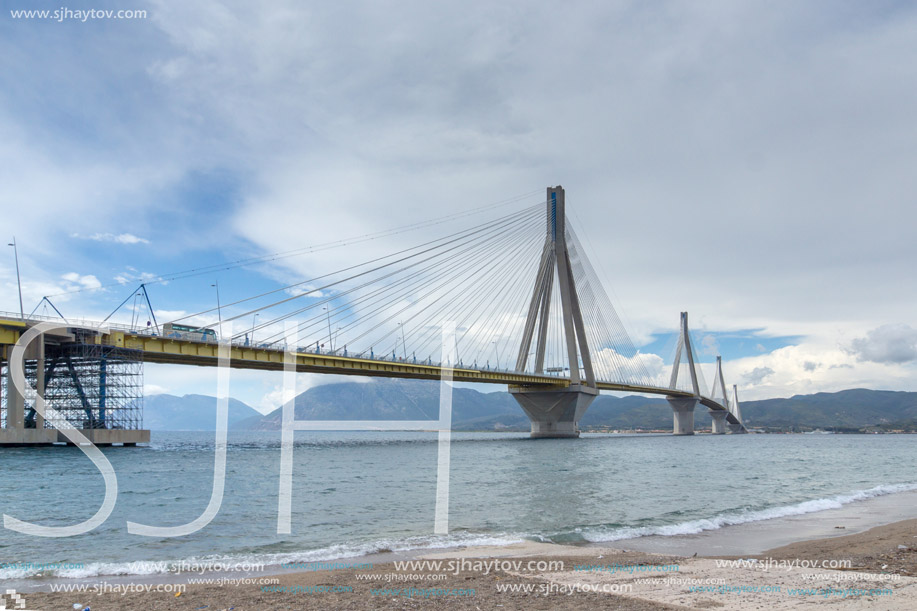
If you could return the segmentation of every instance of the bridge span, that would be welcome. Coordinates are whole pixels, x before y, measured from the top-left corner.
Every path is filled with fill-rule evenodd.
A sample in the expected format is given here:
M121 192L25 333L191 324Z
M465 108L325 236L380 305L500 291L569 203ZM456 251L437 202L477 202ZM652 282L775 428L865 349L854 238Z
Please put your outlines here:
M580 244L566 224L564 189L555 186L547 189L547 233L543 235L539 260L525 272L474 278L499 290L500 280L518 285L515 302L484 291L484 301L507 301L491 323L463 322L467 358L455 363L434 362L432 355L418 359L417 352L429 343L431 320L453 318L464 313L458 300L451 311L446 306L470 291L441 282L430 298L436 308L418 298L381 321L378 316L362 330L356 304L378 304L382 298L405 301L405 291L392 295L393 288L417 282L419 261L403 256L394 271L390 261L369 270L390 282L373 286L360 285L362 292L338 289L336 306L328 296L312 302L298 313L325 304L321 312L297 326L295 336L280 333L273 342L254 343L255 317L277 306L276 302L233 317L253 316L252 331L218 339L213 329L222 329L223 323L187 326L200 333L171 333L157 323L140 328L102 322L77 324L61 319L0 315L0 445L53 443L62 440L57 433L63 422L50 422L27 405L32 389L48 400L62 402L67 421L97 444L149 442L149 431L142 429L142 417L128 416L137 400L136 366L143 363L217 367L220 343L229 344L231 368L282 372L286 358L294 358L297 372L433 380L441 379L444 367L450 370L453 381L505 385L532 421L532 437L578 437L578 422L601 390L666 396L673 410L673 434L693 435L695 405L707 406L714 434L745 432L734 385L729 397L719 357L715 376L709 391L703 385L689 331L687 313L682 313L674 362L667 386L641 372L637 351L627 351L628 341L607 339L620 336L619 324ZM339 333L331 332L332 318L359 340L373 331L395 336L395 349L380 356L371 348L357 351L333 344ZM58 329L41 334L22 351L27 392L21 394L14 383L14 346L41 322L54 322ZM327 322L327 340L299 345L303 328ZM514 367L502 367L498 342L517 348ZM441 260L427 266L429 285L443 278ZM418 320L418 330L412 333L412 352L408 355L406 321ZM486 229L497 236L510 225L502 222ZM482 357L491 344L494 348L495 364ZM513 329L498 336L491 328L499 324ZM401 318L394 330L384 328L395 316ZM458 239L436 243L435 248L451 247ZM372 274L363 270L351 278ZM290 320L286 313L274 320ZM424 266L435 257L424 257ZM483 258L481 265L494 265Z

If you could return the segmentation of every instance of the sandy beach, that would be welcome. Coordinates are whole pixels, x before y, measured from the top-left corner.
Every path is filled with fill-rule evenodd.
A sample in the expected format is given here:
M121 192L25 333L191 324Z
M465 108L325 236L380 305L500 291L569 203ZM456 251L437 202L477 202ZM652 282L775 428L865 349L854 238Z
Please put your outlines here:
M503 547L474 547L413 556L413 565L396 566L395 561L373 562L369 559L346 559L340 565L360 563L363 567L245 576L249 583L232 583L241 576L218 577L216 583L186 583L180 596L171 591L123 591L127 588L173 589L166 576L156 581L99 580L84 593L38 592L26 594L27 609L72 609L74 602L90 606L93 611L114 609L145 610L375 609L554 609L599 608L646 610L683 609L800 609L804 608L908 610L917 607L917 520L911 519L872 528L864 532L797 542L750 556L679 556L628 550L626 540L617 548L564 546L532 542ZM110 591L97 593L107 585Z

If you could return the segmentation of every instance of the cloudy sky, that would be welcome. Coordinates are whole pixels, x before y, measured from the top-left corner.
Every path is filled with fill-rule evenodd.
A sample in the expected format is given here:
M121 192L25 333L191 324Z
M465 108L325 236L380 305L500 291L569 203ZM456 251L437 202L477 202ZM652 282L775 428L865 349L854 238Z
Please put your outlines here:
M61 8L46 0L10 0L0 15L0 203L8 240L18 239L26 311L46 295L69 316L102 317L130 295L141 279L376 232L564 185L571 216L635 341L645 353L660 349L686 309L705 360L723 353L726 375L747 399L861 387L917 391L917 287L914 282L917 175L917 8L906 2L574 2L301 2L69 2L68 10L133 9L147 12L141 19L24 18L13 10ZM163 318L213 307L215 280L228 300L292 281L340 261L319 254L223 272L217 271L151 287L154 306ZM197 372L150 367L146 375L151 391L212 392ZM12 248L0 260L0 311L19 311ZM270 379L243 398L256 402L280 381Z

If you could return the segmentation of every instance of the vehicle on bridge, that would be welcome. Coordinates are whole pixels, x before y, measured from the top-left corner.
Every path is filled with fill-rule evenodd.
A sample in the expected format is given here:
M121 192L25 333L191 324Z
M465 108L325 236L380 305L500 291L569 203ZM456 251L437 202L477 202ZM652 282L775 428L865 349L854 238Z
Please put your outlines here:
M212 329L194 326L171 323L165 323L162 328L162 333L164 337L168 337L180 339L210 342L217 342L216 332Z

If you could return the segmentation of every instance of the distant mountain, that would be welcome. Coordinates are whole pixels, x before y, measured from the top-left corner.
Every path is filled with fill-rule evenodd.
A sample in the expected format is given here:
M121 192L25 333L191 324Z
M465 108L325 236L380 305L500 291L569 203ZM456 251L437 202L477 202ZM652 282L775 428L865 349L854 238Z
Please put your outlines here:
M833 393L824 393L741 403L743 418L748 426L775 431L825 429L847 431L904 429L917 431L917 393L855 389ZM380 379L368 383L346 382L313 387L296 397L295 416L297 420L436 420L439 412L439 382ZM580 423L582 429L671 430L673 412L664 398L602 396L595 400ZM508 392L483 393L469 388L455 388L453 396L453 429L458 430L529 430L529 420ZM215 398L196 395L181 397L158 395L146 399L144 420L148 428L156 430L214 430ZM280 430L282 412L278 409L264 417L240 401L230 400L230 428L236 430ZM695 410L696 428L709 428L710 419L703 407Z
M211 396L197 395L185 395L181 397L167 394L145 396L143 418L144 428L151 430L211 431L215 429L216 407L216 398ZM260 417L258 412L241 401L230 398L228 420L230 427L239 422L253 416Z
M411 380L382 379L367 383L344 382L313 387L295 398L295 418L301 420L438 420L440 397L440 382ZM512 397L506 392L484 393L465 388L455 388L453 394L453 422L467 423L469 428L486 429L502 428L511 424L518 425L529 422ZM279 409L266 416L247 420L236 427L254 430L280 430L282 414ZM470 424L479 421L485 423L477 428Z
M755 401L741 404L742 416L748 426L781 429L829 428L855 430L872 428L885 429L899 428L917 430L917 393L908 392L854 389L831 393L819 393L811 395L798 395L790 398Z

